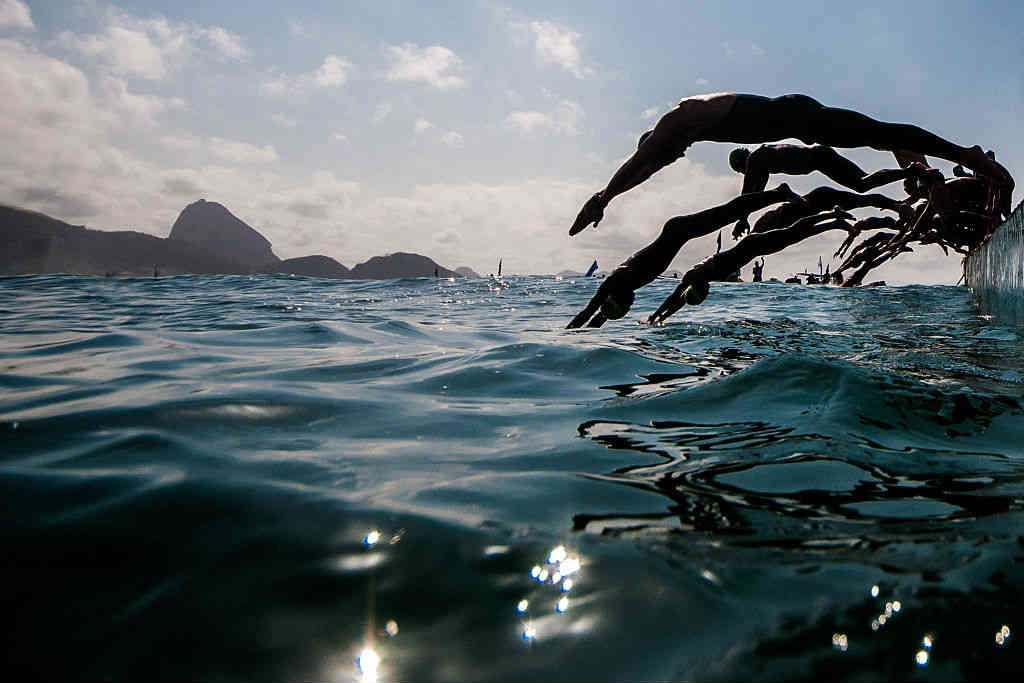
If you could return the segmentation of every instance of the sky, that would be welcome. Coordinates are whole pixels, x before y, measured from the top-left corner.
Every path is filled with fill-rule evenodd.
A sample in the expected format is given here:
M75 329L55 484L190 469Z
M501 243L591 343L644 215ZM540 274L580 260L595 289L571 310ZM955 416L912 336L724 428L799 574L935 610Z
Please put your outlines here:
M612 203L599 227L569 239L567 230L586 197L601 189L644 131L680 99L693 94L724 91L777 95L798 92L884 120L916 123L956 142L990 147L1014 175L1024 170L1024 86L1024 5L1013 2L645 2L411 2L315 0L229 2L218 0L107 2L92 0L0 0L0 201L98 229L132 229L164 237L183 206L200 198L220 202L267 237L280 258L326 253L350 267L374 255L403 251L420 252L449 267L468 266L486 275L502 257L506 274L584 270L594 258L607 270L656 237L666 219L724 202L739 193L742 178L726 166L731 145L699 143L685 157ZM925 246L875 272L892 283L954 283L960 275L960 259ZM843 235L834 232L767 258L766 278L816 267L819 254L827 262ZM683 271L715 250L715 235L687 244L673 265ZM849 155L869 171L893 166L892 156L858 149ZM814 176L775 178L805 192L827 180ZM899 182L884 189L900 198Z

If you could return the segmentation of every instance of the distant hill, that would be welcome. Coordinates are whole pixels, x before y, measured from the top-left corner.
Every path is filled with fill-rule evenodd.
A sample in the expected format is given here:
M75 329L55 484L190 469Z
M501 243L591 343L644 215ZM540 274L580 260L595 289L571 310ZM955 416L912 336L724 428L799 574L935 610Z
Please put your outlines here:
M351 277L359 279L381 279L423 277L433 277L435 273L439 277L460 277L458 273L441 266L428 257L412 253L399 252L385 256L377 256L355 266L351 271Z
M455 268L455 273L463 277L470 278L480 278L481 276L469 267L463 266Z
M332 257L317 255L281 260L272 252L271 242L218 203L201 200L187 206L175 221L168 239L131 231L103 231L74 226L37 212L0 205L0 275L47 273L65 273L95 275L152 275L155 267L161 275L208 274L284 273L323 278L385 279L411 277L462 277L458 273L442 266L426 256L401 252L372 258L350 270Z
M280 273L322 278L345 279L352 277L349 269L334 259L323 255L315 255L284 260L275 265L264 267L261 271L271 273Z
M185 242L199 247L210 253L221 255L250 268L259 268L270 263L276 263L280 260L272 251L270 242L257 231L239 219L220 203L199 200L185 207L173 225L168 240L175 242Z
M0 274L67 273L94 275L116 274L131 275L151 275L156 264L162 274L201 273L244 273L249 271L233 261L221 258L189 243L176 242L132 231L99 231L71 225L40 213L0 205Z

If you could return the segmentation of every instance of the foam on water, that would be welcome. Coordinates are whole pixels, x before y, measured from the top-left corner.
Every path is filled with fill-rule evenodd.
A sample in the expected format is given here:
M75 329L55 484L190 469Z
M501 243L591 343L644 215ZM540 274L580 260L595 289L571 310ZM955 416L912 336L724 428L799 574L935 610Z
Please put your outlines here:
M1024 670L1011 630L1024 605L1021 525L1024 475L1020 331L977 309L963 288L917 287L848 290L779 285L716 285L705 304L656 329L634 324L672 290L663 280L640 293L632 316L599 330L565 331L563 326L591 295L597 282L528 277L493 280L329 281L278 276L183 277L127 280L43 276L0 279L0 522L4 543L0 605L8 616L8 668L59 679L396 679L545 680L970 678Z

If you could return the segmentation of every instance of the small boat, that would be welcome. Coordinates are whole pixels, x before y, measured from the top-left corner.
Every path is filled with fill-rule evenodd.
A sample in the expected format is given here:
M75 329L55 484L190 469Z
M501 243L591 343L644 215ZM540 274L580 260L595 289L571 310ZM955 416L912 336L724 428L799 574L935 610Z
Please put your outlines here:
M585 277L591 277L598 269L598 263L596 258L586 272Z

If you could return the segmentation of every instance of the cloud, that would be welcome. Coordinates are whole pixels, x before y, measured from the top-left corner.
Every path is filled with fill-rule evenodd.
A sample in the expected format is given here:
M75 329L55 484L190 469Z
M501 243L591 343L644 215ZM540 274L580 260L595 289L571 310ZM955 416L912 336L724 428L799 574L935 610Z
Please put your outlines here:
M352 68L352 63L346 59L335 55L331 54L326 57L321 65L313 72L312 79L316 86L323 88L335 88L344 84L348 78L348 74Z
M442 134L440 138L441 142L451 147L460 147L464 144L464 139L462 135L455 131L450 130Z
M116 10L109 10L100 31L92 34L81 34L65 31L58 35L58 43L66 48L98 61L113 74L151 80L162 80L173 70L179 69L196 55L208 49L220 57L235 61L242 61L248 54L239 36L219 26L200 26L192 23L171 21L162 17L144 19Z
M0 27L6 27L18 29L34 30L35 26L28 6L20 0L0 0Z
M294 37L308 37L312 34L305 24L299 20L292 18L288 20L288 26L289 34Z
M645 120L650 120L656 117L660 111L658 107L651 107L644 110L641 114L641 118Z
M379 123L389 116L393 110L393 105L388 102L382 102L377 105L371 120L374 124Z
M30 203L31 207L69 220L122 209L130 202L131 189L143 173L138 160L119 147L114 141L150 136L165 112L184 106L180 100L133 92L122 80L109 75L98 75L95 88L81 70L14 39L0 39L0 119L0 145L6 152L0 156L0 201L16 204ZM125 182L123 194L108 194L108 183Z
M158 141L163 147L173 152L180 153L193 152L199 149L202 145L201 140L189 134L173 134L161 136Z
M295 75L283 74L274 74L264 79L258 87L260 94L269 97L280 97L300 94L312 88L327 89L337 88L345 84L354 68L352 62L345 58L334 54L328 54L317 68L307 73Z
M702 77L698 77L695 82L697 86L706 86L710 84L710 81L707 79Z
M551 132L574 136L580 133L580 124L584 116L583 108L576 102L569 100L560 100L551 111L543 112L536 110L519 110L509 113L505 119L505 125L522 135L527 136L540 132Z
M247 58L248 54L248 50L243 46L241 38L237 35L219 26L214 26L204 29L199 29L199 35L203 36L222 56L230 60L237 61L241 61Z
M740 59L742 60L762 57L766 54L763 48L757 44L749 41L725 41L720 44L726 56L731 59Z
M276 150L271 145L260 147L246 142L226 140L221 138L213 137L208 142L207 147L213 156L224 161L243 164L254 164L274 162L279 159Z
M428 121L422 118L418 118L414 124L414 129L417 134L421 134L435 127L434 125Z
M279 126L286 128L293 128L297 127L298 123L296 119L281 113L275 113L270 117L273 122Z
M578 43L581 34L562 27L551 21L535 21L526 22L514 22L509 25L514 33L527 36L527 40L532 43L535 55L542 63L560 66L577 78L583 79L593 75L593 69L583 65Z
M201 186L195 182L192 178L180 175L172 175L164 178L163 183L163 192L172 195L194 198L202 197L204 193Z
M337 142L347 142L348 138L346 135L339 132L336 132L331 135L331 139Z
M43 205L59 215L81 218L88 218L98 215L102 209L91 197L70 193L61 188L44 186L21 189L21 203L34 206Z
M422 48L413 43L404 43L400 46L386 45L384 50L393 63L386 74L387 81L422 82L440 90L450 90L460 88L466 85L466 79L448 72L458 70L463 62L453 51L444 46L434 45Z

